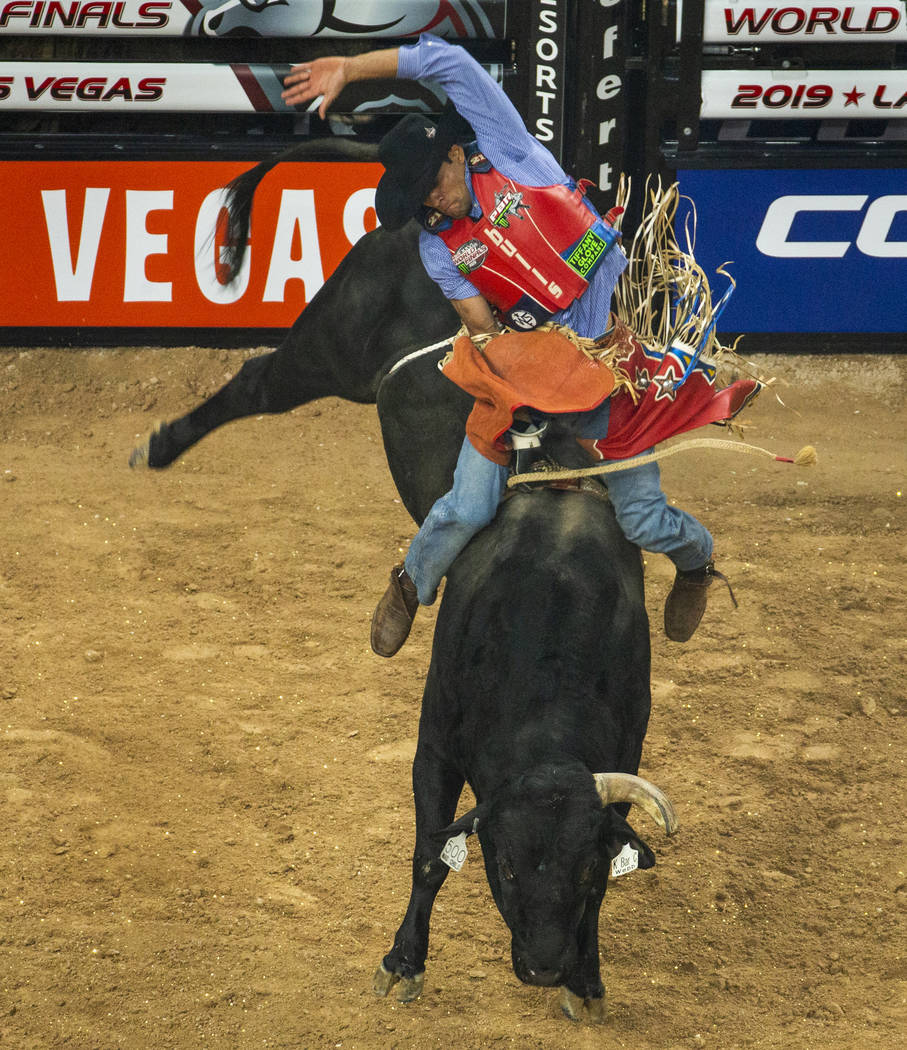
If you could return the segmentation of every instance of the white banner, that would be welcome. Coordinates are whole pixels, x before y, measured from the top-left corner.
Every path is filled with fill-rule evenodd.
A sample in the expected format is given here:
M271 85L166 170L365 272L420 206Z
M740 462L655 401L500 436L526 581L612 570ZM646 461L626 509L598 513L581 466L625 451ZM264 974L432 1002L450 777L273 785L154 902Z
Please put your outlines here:
M250 112L288 114L294 112L281 99L282 81L291 68L287 65L207 63L18 61L0 63L0 110L38 110L46 112L132 110L178 112ZM441 112L447 96L434 82L407 81L379 82L357 83L347 88L341 100L350 112ZM484 68L498 84L503 81L503 66L489 63ZM316 110L319 98L302 108Z
M140 111L167 110L214 112L274 111L291 112L279 100L281 85L277 67L197 63L35 62L0 62L0 109L56 111L132 109ZM285 75L288 66L278 71Z
M814 70L705 70L702 75L702 99L701 118L706 119L830 119L834 118L875 119L907 118L907 70L866 69Z
M743 0L705 0L704 39L706 43L802 42L857 43L907 41L907 11L903 2L880 3L869 0L851 0L847 3L822 3L793 5L747 2ZM677 38L679 42L683 0L677 0Z
M0 0L0 34L207 36L322 37L415 37L425 30L450 38L504 38L507 0Z

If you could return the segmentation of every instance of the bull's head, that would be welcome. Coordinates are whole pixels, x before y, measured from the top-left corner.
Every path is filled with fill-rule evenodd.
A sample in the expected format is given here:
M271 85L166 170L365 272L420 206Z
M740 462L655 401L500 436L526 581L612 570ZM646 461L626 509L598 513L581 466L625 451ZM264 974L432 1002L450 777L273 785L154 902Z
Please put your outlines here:
M545 766L519 777L451 825L444 834L479 832L488 879L497 907L512 933L513 969L520 980L532 985L582 985L594 956L594 974L598 973L598 915L606 887L611 860L627 843L639 853L639 868L651 868L656 861L651 850L635 832L616 805L638 803L671 835L677 826L672 804L656 787L641 778L621 773L591 774L579 765L567 767Z

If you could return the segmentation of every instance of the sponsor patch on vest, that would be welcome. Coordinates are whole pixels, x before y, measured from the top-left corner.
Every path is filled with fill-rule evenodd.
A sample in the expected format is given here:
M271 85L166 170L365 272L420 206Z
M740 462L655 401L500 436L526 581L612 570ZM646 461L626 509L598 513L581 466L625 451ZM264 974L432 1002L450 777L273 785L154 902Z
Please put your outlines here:
M489 216L489 220L492 225L499 227L510 227L509 216L512 215L523 220L524 216L519 214L519 209L524 208L528 210L529 205L523 205L523 192L515 192L509 189L503 189L495 193L496 206Z
M567 264L582 277L586 277L602 254L608 247L607 242L595 234L593 230L588 230L566 260Z
M462 245L454 252L452 258L454 263L461 272L468 274L481 266L488 254L488 246L477 239L473 238Z
M430 230L431 230L440 225L445 216L439 210L431 209L425 217L425 226Z

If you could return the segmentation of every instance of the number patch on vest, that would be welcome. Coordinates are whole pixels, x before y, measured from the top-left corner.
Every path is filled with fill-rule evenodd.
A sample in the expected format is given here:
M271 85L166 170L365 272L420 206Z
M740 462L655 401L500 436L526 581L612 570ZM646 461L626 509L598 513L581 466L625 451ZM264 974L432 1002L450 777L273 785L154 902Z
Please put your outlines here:
M607 242L596 235L593 231L589 229L566 260L569 266L581 276L585 278L607 247Z

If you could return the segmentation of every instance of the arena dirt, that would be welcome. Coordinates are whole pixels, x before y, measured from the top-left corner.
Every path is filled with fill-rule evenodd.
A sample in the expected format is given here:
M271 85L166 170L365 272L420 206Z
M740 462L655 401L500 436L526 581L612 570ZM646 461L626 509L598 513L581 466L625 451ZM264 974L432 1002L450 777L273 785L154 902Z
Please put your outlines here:
M374 408L327 400L282 416L238 421L211 436L165 472L129 471L127 455L157 420L182 414L236 371L246 352L188 349L0 350L0 996L0 1046L23 1050L54 1048L530 1048L891 1048L907 1045L907 879L905 754L904 357L776 357L758 363L789 381L747 410L750 441L789 454L812 442L821 460L808 470L721 452L676 456L662 469L667 493L710 525L741 608L716 584L704 626L686 647L665 640L659 618L672 571L664 558L646 559L655 703L641 770L673 798L681 820L678 836L667 842L642 813L633 820L658 854L658 867L617 880L606 897L600 932L609 1013L604 1029L572 1024L559 1016L556 992L519 985L509 965L509 938L488 894L477 846L437 900L424 997L409 1006L375 998L369 983L406 907L413 826L409 772L435 611L420 612L410 644L391 662L370 654L367 624L390 567L415 531L388 478Z

